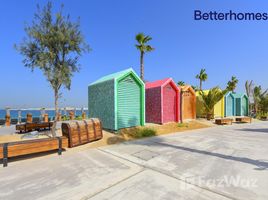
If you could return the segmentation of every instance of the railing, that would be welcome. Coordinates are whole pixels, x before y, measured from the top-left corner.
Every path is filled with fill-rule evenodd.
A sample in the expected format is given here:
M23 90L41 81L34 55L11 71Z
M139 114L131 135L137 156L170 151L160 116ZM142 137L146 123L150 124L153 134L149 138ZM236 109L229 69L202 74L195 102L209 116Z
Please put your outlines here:
M55 110L47 109L43 108L39 110L37 109L30 109L28 110L24 109L18 110L20 109L13 109L7 108L9 109L6 109L5 118L3 118L3 112L5 112L5 110L2 110L2 118L0 118L0 126L12 124L16 124L28 122L34 122L36 123L46 121L51 121L55 120ZM64 109L60 109L58 119L59 121L64 120L83 118L84 120L88 114L84 111L87 111L87 109L81 108L82 109L70 108L66 108ZM25 116L27 117L22 117L22 111L24 112L23 116L27 115ZM33 112L34 116L30 113ZM14 114L14 111L18 113ZM28 118L28 114L30 118L29 120ZM12 114L10 113L13 112Z

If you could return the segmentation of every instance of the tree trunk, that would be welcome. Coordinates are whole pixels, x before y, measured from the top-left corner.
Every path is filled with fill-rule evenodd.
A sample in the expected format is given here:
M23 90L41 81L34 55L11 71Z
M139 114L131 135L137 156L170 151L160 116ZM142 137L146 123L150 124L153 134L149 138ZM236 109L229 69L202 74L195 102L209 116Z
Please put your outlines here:
M59 97L58 90L55 89L54 92L54 96L55 100L54 98L55 112L55 121L57 121L58 111L58 99Z
M58 114L58 100L59 96L58 91L56 88L54 91L54 96L55 100L54 98L55 102L54 100L55 110L55 118L52 128L52 136L55 137L56 137L56 129Z
M202 90L202 80L200 78L200 88L199 88L201 92Z
M145 52L141 51L140 58L140 77L144 83L145 80L144 79L144 53Z

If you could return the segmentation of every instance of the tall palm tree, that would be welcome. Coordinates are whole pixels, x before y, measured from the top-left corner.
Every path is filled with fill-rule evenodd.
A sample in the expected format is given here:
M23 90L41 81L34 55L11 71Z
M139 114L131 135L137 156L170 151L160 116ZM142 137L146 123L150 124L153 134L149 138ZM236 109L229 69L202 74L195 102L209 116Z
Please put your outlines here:
M229 91L235 92L234 91L236 88L238 83L238 79L234 76L233 75L231 79L227 84L227 88L225 88Z
M136 41L139 43L135 45L136 47L140 52L140 77L144 82L144 55L146 52L150 52L154 50L155 49L151 46L147 44L151 39L152 41L152 39L148 34L147 36L142 33L140 33L136 35Z
M201 90L200 93L201 99L203 103L205 112L206 112L207 119L210 120L213 115L214 110L214 106L220 101L227 92L227 90L223 90L223 92L219 87L215 87L211 89L210 89L208 93L206 93Z
M202 83L208 79L208 76L205 69L201 69L199 74L196 75L196 79L199 79L200 83L199 85L199 89L202 90Z

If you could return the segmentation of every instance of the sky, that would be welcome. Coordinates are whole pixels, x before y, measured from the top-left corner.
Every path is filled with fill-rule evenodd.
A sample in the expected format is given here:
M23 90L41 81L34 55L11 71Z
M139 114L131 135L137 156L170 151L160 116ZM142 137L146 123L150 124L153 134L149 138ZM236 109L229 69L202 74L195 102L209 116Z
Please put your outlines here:
M267 12L268 4L267 0L227 0L223 1L207 0L86 0L68 0L64 1L53 0L53 12L58 11L62 3L64 3L64 14L69 14L74 22L80 16L81 30L92 50L80 58L81 71L73 76L70 92L63 87L62 97L59 102L60 106L74 106L78 107L87 106L87 88L89 84L105 75L132 67L139 75L139 53L135 47L135 35L140 32L150 35L153 39L149 42L156 50L145 55L145 80L152 81L172 77L174 81L183 81L192 85L198 85L198 81L194 76L204 67L208 74L208 80L203 84L204 90L217 86L224 88L233 75L240 79L236 92L245 92L244 86L246 80L253 80L256 85L260 85L264 88L268 88L268 50L268 21L194 21L194 10L226 12L230 10L237 12ZM30 24L36 11L36 4L45 5L47 1L38 1L34 0L20 1L11 0L7 1L0 0L0 83L1 87L0 100L0 108L10 107L15 108L44 107L53 107L54 103L53 91L40 70L32 71L22 65L23 57L14 49L14 44L19 44L26 35L24 31L25 23Z

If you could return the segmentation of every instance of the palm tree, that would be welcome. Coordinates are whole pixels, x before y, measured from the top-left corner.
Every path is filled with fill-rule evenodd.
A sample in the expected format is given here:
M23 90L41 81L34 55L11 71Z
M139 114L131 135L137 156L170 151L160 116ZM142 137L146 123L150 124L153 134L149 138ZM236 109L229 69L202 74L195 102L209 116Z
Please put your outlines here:
M144 82L144 55L146 52L150 52L154 50L155 49L151 46L147 44L151 39L152 41L152 38L148 35L146 36L142 33L140 33L136 35L136 41L139 43L135 45L136 47L140 52L140 77Z
M262 89L261 86L256 86L255 88L254 86L253 92L254 108L255 112L258 112L259 105L261 100L264 99L268 91L268 89L263 92L262 93Z
M234 76L233 75L231 79L227 84L227 88L225 88L229 91L235 92L234 91L236 88L238 83L238 79Z
M206 111L207 120L210 120L212 118L214 110L214 106L222 99L227 92L227 90L223 90L223 92L219 87L215 87L211 89L210 89L208 93L204 93L202 90L200 91L201 101L203 102L205 113Z
M183 81L178 81L177 85L178 84L180 86L185 86L185 82Z
M199 89L202 90L202 82L206 81L208 78L208 76L205 69L201 69L199 74L196 75L196 79L199 79L200 83L199 85Z

